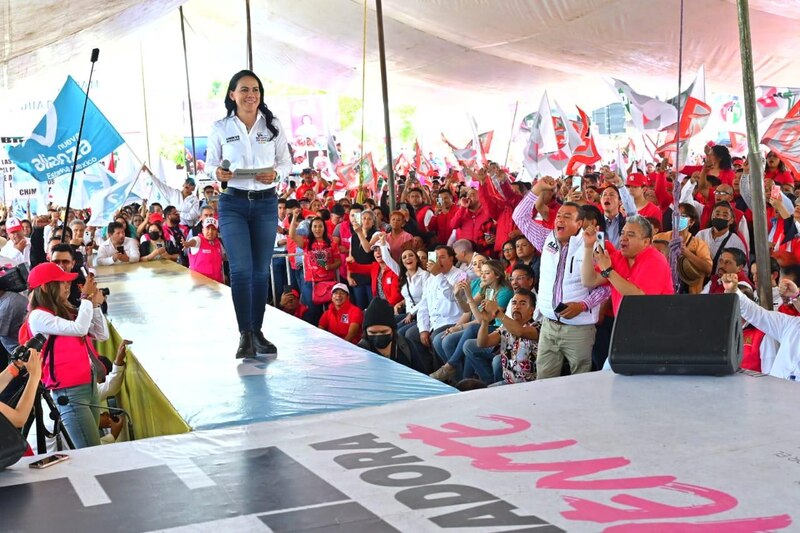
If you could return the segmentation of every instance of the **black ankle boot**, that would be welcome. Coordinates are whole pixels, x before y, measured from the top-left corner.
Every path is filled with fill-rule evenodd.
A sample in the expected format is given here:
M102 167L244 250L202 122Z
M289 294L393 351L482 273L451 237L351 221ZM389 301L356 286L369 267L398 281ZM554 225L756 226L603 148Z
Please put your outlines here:
M277 347L265 338L261 331L254 331L252 335L254 350L259 355L265 355L275 357L277 357Z
M256 354L254 347L253 338L253 333L249 331L241 332L239 344L236 354L236 359L245 358L254 358Z

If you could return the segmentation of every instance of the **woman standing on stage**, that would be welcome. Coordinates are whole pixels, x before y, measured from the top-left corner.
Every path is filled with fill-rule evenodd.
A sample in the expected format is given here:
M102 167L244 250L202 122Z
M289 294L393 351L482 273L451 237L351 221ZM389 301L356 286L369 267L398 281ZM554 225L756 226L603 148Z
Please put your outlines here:
M32 269L28 278L30 293L30 311L20 331L19 340L23 344L38 333L48 337L42 349L42 382L57 402L62 421L76 448L100 445L99 424L99 411L82 404L100 404L100 399L97 386L97 374L102 368L92 343L92 338L103 341L108 339L109 333L106 320L100 309L104 299L102 292L96 287L94 276L90 274L81 290L81 302L77 311L68 301L72 283L78 274L65 272L57 264L46 262ZM68 398L63 406L58 400L62 397Z
M266 303L269 272L278 223L276 190L278 183L290 174L292 166L287 139L279 121L264 103L263 84L253 72L243 69L231 78L224 102L228 113L227 117L214 123L208 141L206 171L228 186L219 199L219 223L230 266L231 291L240 335L236 358L254 357L257 353L277 357L277 349L261 332ZM235 171L249 169L264 170L251 177L236 176ZM228 169L223 168L222 161L230 162Z

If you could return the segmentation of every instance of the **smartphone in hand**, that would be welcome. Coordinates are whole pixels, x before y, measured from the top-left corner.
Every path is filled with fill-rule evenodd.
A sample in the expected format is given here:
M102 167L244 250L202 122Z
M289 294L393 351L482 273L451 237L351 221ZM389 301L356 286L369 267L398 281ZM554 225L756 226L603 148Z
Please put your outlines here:
M561 303L559 303L554 310L555 314L559 314L568 308L567 307L563 302Z
M605 237L604 232L602 232L598 231L596 235L597 239L596 245L595 246L595 250L598 251L605 251L606 247L605 246Z

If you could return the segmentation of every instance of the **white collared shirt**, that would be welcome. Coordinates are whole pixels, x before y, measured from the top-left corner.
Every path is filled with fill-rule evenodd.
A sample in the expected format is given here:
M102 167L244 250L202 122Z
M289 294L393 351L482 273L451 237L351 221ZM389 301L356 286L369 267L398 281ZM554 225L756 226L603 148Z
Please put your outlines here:
M30 267L30 254L31 246L30 239L25 238L26 244L22 252L17 249L12 239L9 239L0 251L0 256L1 256L11 261L12 267L24 263Z
M107 265L118 263L113 257L117 252L116 246L108 239L102 243L98 249L95 264L96 266ZM129 263L134 263L139 262L140 258L139 247L137 242L134 238L125 237L123 244L125 253L129 258Z
M267 127L265 116L260 111L256 121L249 133L243 122L236 115L216 121L212 126L208 139L206 165L206 173L213 178L222 161L226 159L231 163L230 168L232 172L238 169L255 169L271 167L277 172L278 177L273 184L267 185L248 178L233 178L227 183L230 187L243 190L264 190L272 188L289 175L292 169L292 163L287 138L280 122L277 118L273 119L273 125L279 131L275 139Z
M433 331L445 325L451 325L456 323L464 312L455 299L453 287L461 279L465 277L464 272L453 266L447 274L441 273L437 275L431 275L425 280L423 288L423 297L418 308L417 317L419 331Z

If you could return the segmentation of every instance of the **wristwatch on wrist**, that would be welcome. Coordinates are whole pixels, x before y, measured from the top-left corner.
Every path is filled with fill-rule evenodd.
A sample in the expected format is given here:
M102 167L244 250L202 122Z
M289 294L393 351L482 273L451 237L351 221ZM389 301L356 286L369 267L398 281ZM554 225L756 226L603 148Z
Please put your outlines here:
M613 270L613 267L609 267L606 269L601 271L600 274L603 278L608 279Z

